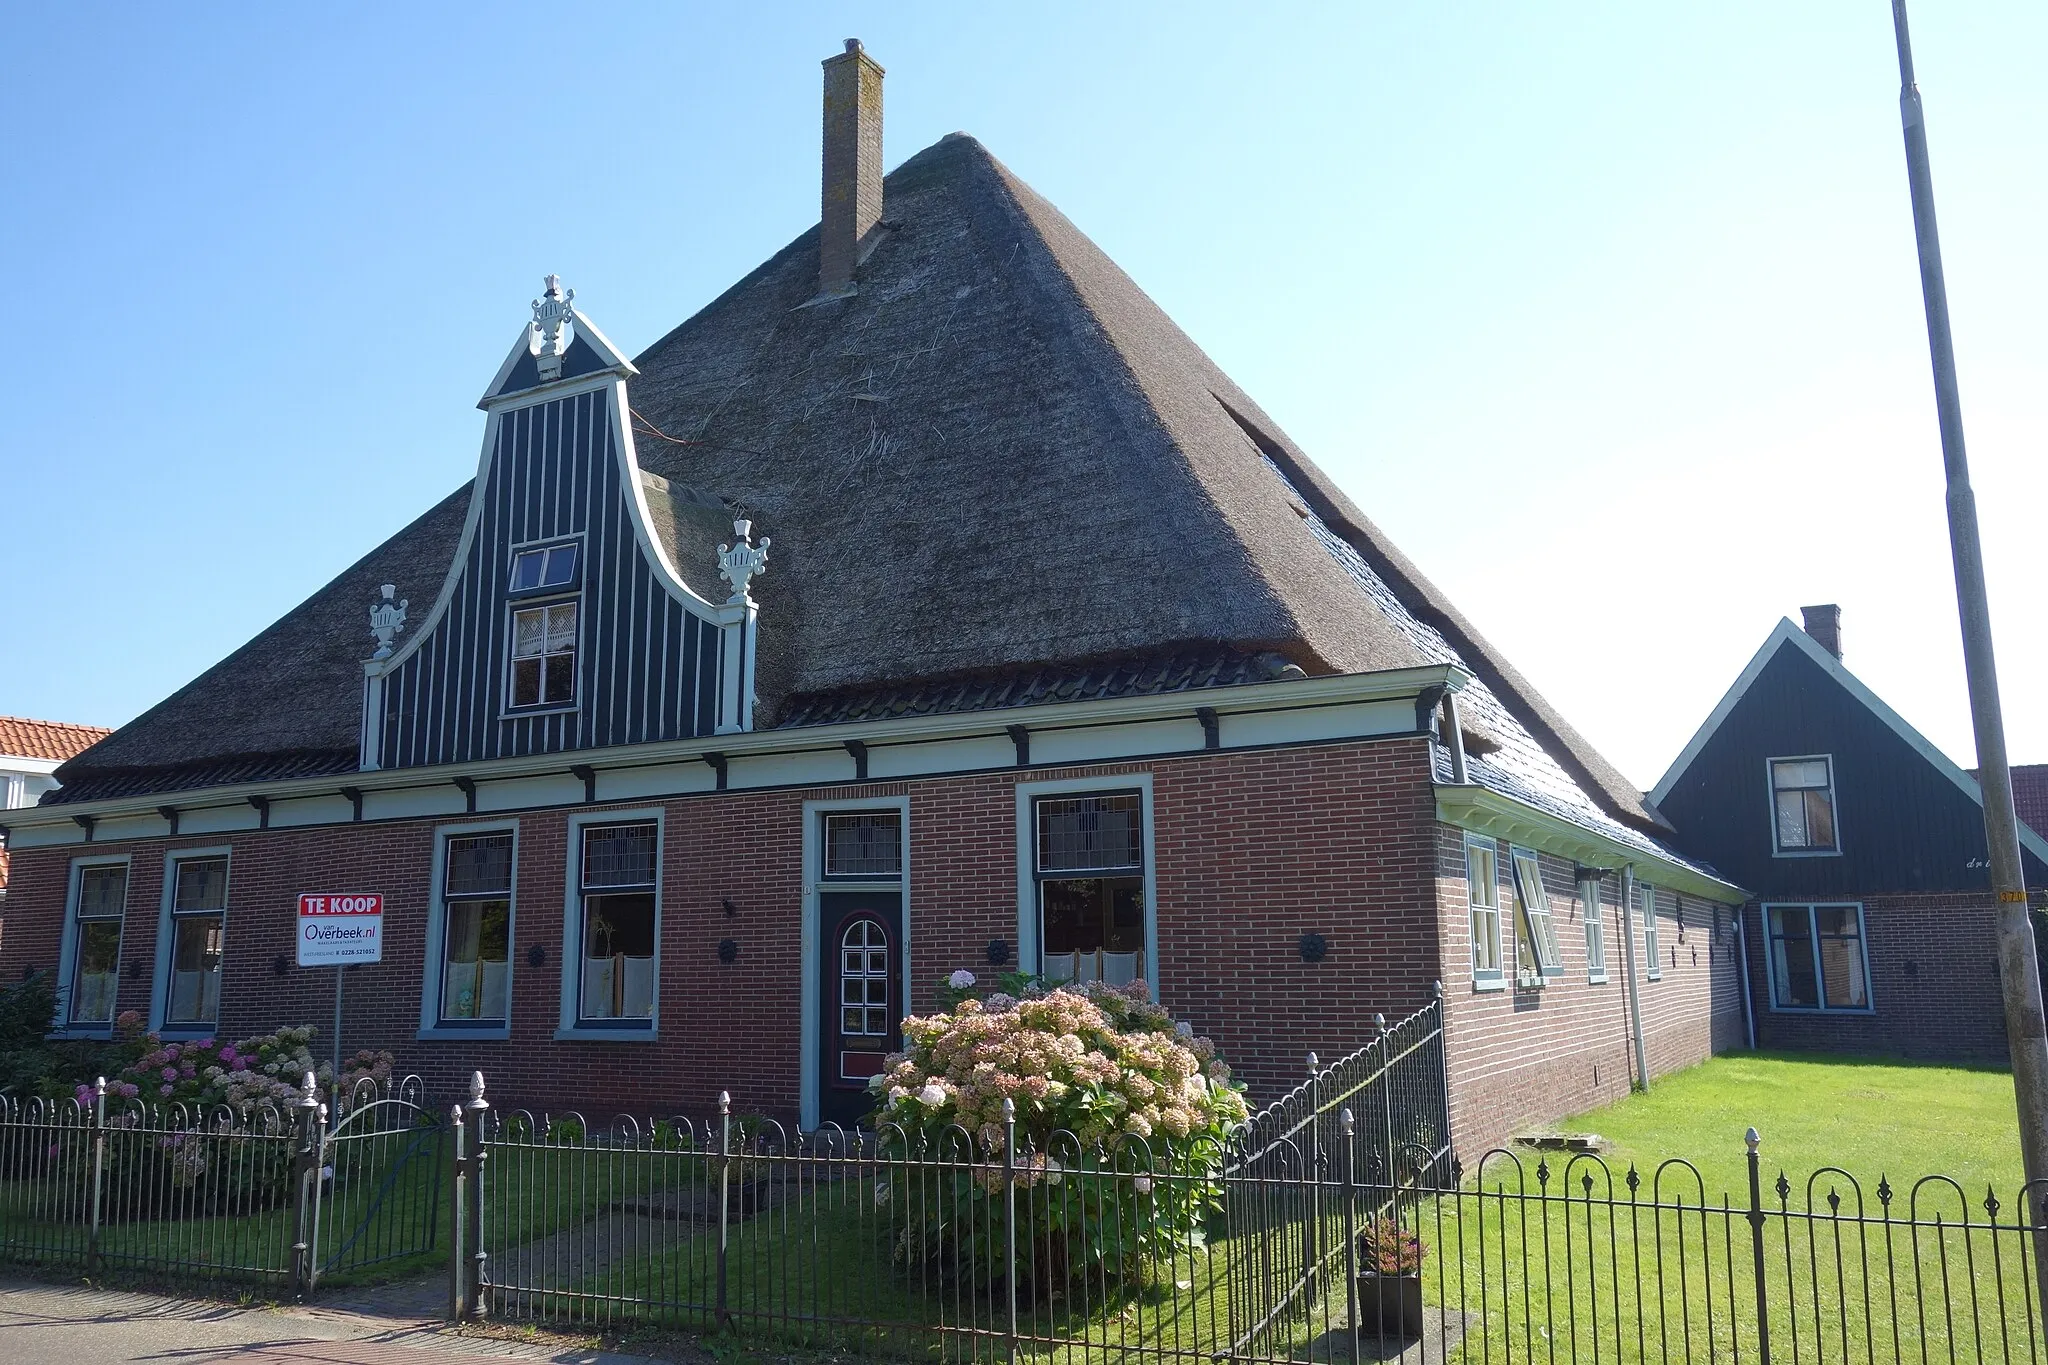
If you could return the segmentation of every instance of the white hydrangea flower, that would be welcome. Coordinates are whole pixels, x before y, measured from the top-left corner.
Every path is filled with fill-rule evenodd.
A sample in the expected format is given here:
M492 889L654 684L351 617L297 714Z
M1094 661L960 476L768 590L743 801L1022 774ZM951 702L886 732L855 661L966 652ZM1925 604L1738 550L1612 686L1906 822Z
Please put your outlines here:
M937 1107L947 1103L947 1093L943 1087L934 1081L926 1084L918 1094L918 1098L921 1103L930 1107Z
M976 978L973 972L963 968L953 972L949 978L949 985L954 989L965 989L970 988L976 984Z

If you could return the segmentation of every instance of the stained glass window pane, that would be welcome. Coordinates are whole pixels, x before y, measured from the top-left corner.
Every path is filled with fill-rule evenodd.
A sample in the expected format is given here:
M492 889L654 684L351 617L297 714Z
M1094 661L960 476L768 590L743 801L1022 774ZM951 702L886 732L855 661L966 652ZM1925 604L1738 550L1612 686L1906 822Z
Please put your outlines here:
M651 822L624 825L584 827L583 839L582 884L587 887L651 886L655 880L655 862L657 847L657 826Z
M510 892L512 872L512 836L508 833L457 837L448 839L445 885L445 895L462 896Z
M124 864L81 868L78 915L82 917L121 915L124 906L127 869Z
M1038 857L1040 873L1135 868L1142 866L1142 802L1139 793L1040 798L1036 803L1038 830Z
M227 867L227 859L182 860L176 864L176 885L173 906L175 912L224 910Z
M829 877L896 877L901 875L901 815L895 812L863 812L847 814L828 814L825 818L824 874Z

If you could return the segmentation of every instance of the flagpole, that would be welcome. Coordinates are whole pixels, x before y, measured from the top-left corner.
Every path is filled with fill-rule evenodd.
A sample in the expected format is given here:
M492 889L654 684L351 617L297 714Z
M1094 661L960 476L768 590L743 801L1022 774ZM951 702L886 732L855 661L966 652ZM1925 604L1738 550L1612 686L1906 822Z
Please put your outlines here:
M1948 520L1995 905L1999 967L2026 1177L2034 1192L2033 1221L2038 1228L2048 1222L2041 1206L2048 1194L2048 1181L2048 1048L2034 935L2030 919L2004 733L1975 498L1970 484L1922 104L1915 79L1904 0L1892 0L1901 83L1901 115L1946 480ZM2048 1307L2048 1257L2037 1256L2038 1311Z

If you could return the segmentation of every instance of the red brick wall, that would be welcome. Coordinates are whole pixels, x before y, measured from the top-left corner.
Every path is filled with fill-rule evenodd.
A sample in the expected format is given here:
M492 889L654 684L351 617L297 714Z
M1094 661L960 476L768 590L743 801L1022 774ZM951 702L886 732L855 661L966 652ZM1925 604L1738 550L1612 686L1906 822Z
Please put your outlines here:
M1987 892L1866 897L1862 900L1872 1013L1781 1011L1773 1007L1766 961L1767 943L1760 904L1744 906L1759 1047L1900 1056L1934 1060L2006 1062L2008 1058L1997 958L1995 914Z
M1436 969L1428 856L1434 828L1426 749L1420 740L1341 744L813 790L730 793L616 807L666 807L659 1041L648 1043L558 1041L567 810L521 813L510 1040L417 1040L434 832L447 818L92 846L91 854L132 854L123 960L143 963L142 976L122 983L120 1007L147 1011L166 850L232 845L221 1035L238 1038L291 1022L319 1025L323 1053L333 1004L331 969L272 971L273 958L292 955L296 895L307 890L381 890L386 898L385 961L349 970L343 1046L388 1046L438 1094L454 1093L472 1068L485 1071L493 1096L507 1103L705 1110L722 1087L740 1110L793 1111L798 1098L803 801L911 795L911 967L920 1009L938 980L961 965L986 973L989 940L1017 941L1016 783L1152 772L1162 999L1217 1040L1258 1094L1269 1096L1297 1080L1308 1050L1332 1057L1366 1040L1374 1011L1399 1014L1425 1001ZM18 854L10 930L0 945L0 974L12 979L28 964L55 968L69 862L88 850L74 846ZM1303 962L1298 942L1313 931L1330 945L1320 963ZM741 945L735 964L719 963L715 946L729 936ZM547 953L541 968L526 963L536 943Z
M1172 1010L1218 1040L1260 1103L1298 1082L1310 1050L1330 1061L1368 1040L1376 1011L1395 1019L1427 1002L1436 979L1445 982L1455 1128L1462 1150L1626 1093L1630 1068L1614 881L1606 886L1610 983L1590 987L1570 864L1543 858L1567 975L1539 992L1473 993L1461 834L1436 822L1425 743L1396 739L807 790L724 793L616 808L665 807L659 1040L648 1042L558 1041L567 810L521 813L510 1040L417 1040L434 830L448 818L171 840L168 848L233 845L221 1034L237 1038L288 1023L316 1023L325 1035L332 1008L331 970L272 972L272 959L292 955L295 896L305 890L381 890L387 898L385 962L349 972L344 1045L389 1047L440 1096L457 1092L471 1069L483 1069L500 1103L705 1112L723 1088L741 1111L793 1112L799 1090L803 801L910 795L912 1006L928 1009L934 983L959 966L986 973L989 940L1017 941L1016 786L1019 782L1152 774L1160 995ZM1652 1070L1686 1065L1741 1037L1732 952L1704 926L1705 903L1687 899L1683 942L1676 896L1662 895L1664 980L1641 985ZM9 980L30 964L54 968L71 848L21 852L0 971ZM148 1009L165 842L92 846L133 855L123 959L143 962L142 977L122 983L121 1008ZM1302 961L1301 938L1313 932L1328 944L1320 962ZM737 962L719 963L715 947L729 936L741 946ZM527 965L533 945L545 950L544 966Z
M1588 980L1587 944L1572 862L1548 855L1539 858L1565 972L1534 991L1514 986L1510 844L1497 840L1501 876L1502 946L1510 983L1504 991L1474 989L1464 831L1444 826L1437 839L1448 1048L1454 1142L1469 1164L1481 1152L1524 1130L1624 1097L1632 1082L1634 1038L1626 1003L1628 956L1625 952L1617 875L1609 874L1601 884L1608 981L1597 985ZM1660 927L1661 980L1637 979L1645 1046L1652 1077L1690 1065L1743 1040L1732 911L1660 888L1657 898ZM1636 960L1641 963L1642 927L1638 921Z

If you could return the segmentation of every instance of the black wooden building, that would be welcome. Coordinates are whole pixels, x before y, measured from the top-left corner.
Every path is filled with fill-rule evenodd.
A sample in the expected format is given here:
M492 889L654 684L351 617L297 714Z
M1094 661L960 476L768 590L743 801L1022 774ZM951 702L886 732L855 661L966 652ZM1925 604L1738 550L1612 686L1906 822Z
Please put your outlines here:
M1753 1026L1758 1045L1965 1059L1999 1059L2005 1048L1981 790L1978 783L1882 701L1841 663L1838 607L1804 608L1806 629L1782 620L1652 792L1652 801L1676 825L1678 845L1753 895L1743 914ZM2038 901L2048 882L2048 840L2021 826L2026 878Z

